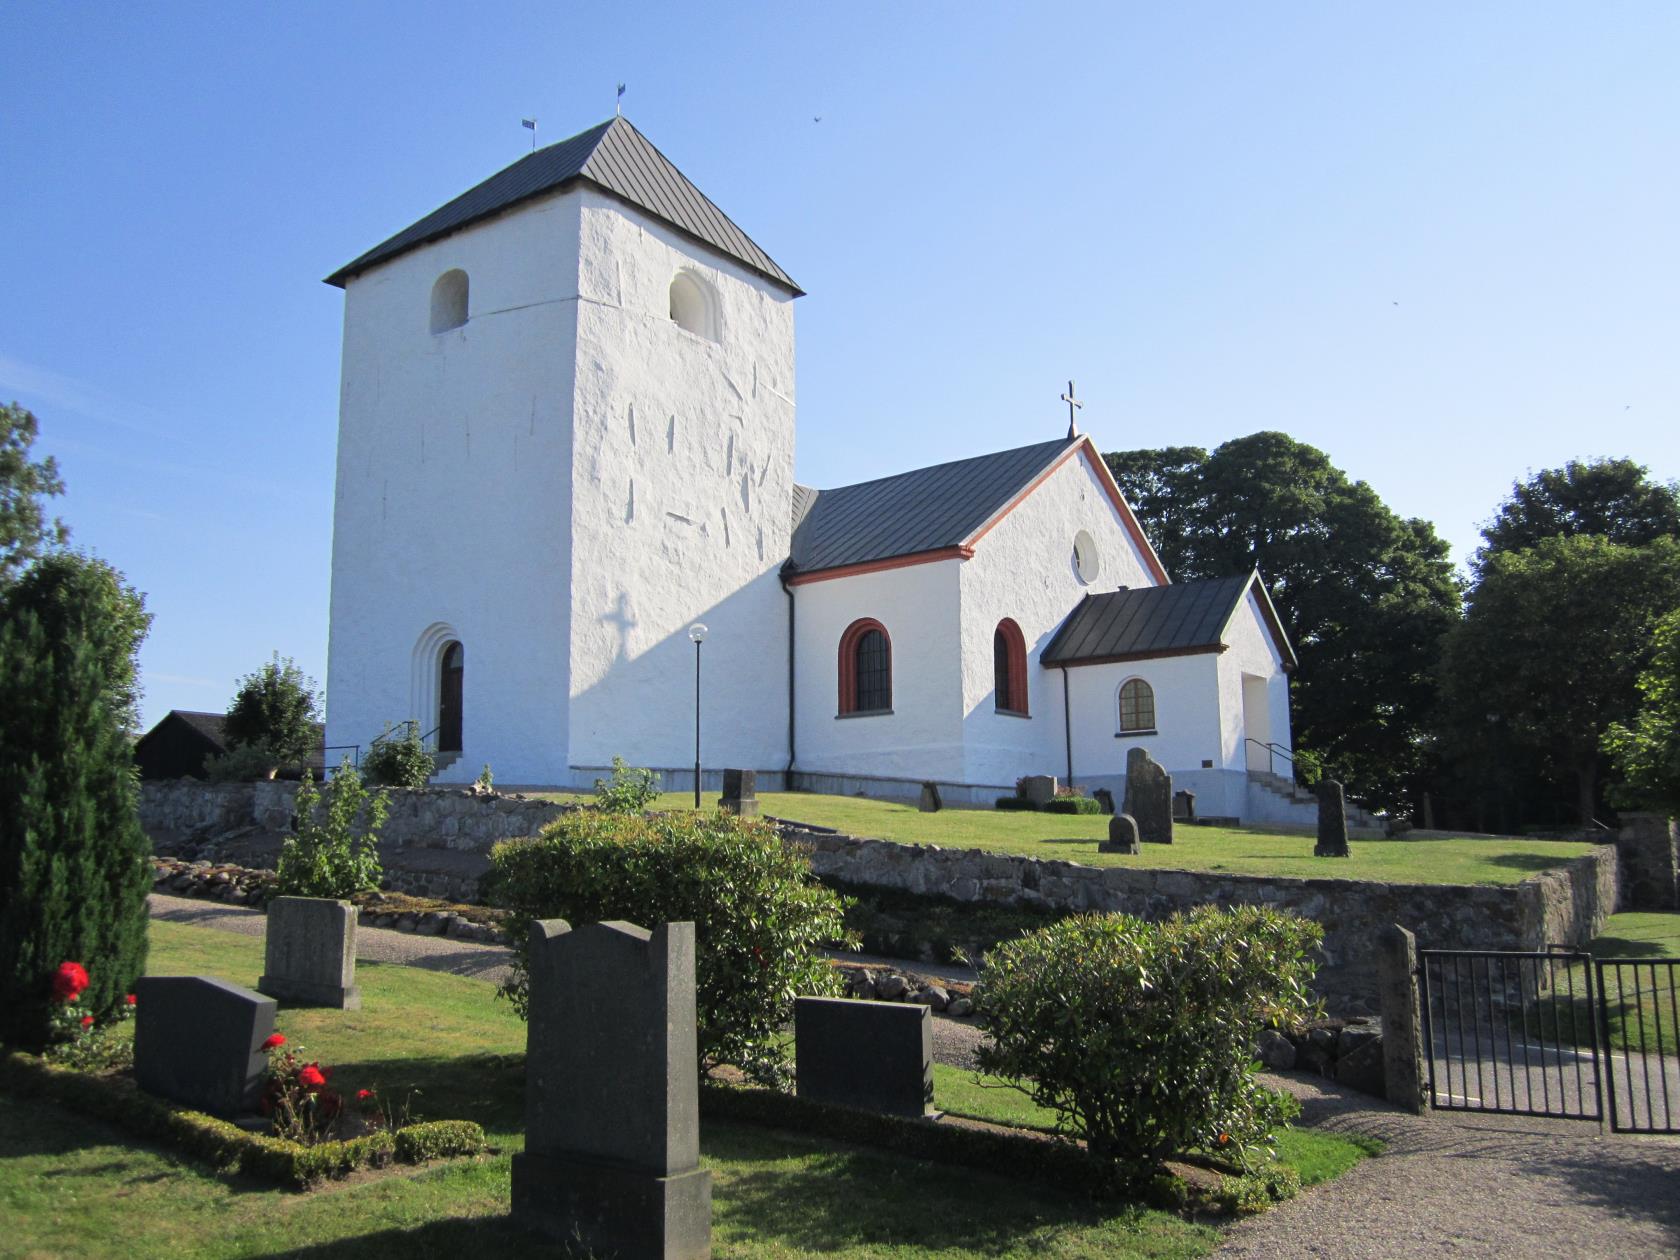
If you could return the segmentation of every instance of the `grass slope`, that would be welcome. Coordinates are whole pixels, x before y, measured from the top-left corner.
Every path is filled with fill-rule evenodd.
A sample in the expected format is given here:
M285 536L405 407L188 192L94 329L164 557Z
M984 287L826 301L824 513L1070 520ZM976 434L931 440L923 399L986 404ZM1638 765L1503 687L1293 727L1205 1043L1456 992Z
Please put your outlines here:
M864 798L803 793L767 793L759 797L765 813L865 837L1074 861L1093 866L1121 866L1246 874L1433 884L1510 884L1592 850L1588 844L1511 838L1437 838L1352 841L1349 859L1314 858L1314 835L1247 828L1179 826L1171 846L1145 845L1137 856L1098 853L1096 844L1107 835L1107 817L959 809L924 815L913 805ZM692 795L665 792L653 805L659 809L691 809ZM567 793L545 793L548 800L590 799ZM703 807L716 808L717 795L703 796Z

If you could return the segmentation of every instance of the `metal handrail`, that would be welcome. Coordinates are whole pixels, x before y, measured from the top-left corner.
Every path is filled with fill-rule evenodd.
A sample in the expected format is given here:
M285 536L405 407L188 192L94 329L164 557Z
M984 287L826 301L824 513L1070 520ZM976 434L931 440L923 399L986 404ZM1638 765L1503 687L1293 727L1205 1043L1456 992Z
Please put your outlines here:
M408 719L394 725L388 730L373 738L370 742L370 748L394 738L407 738L407 731L418 727L418 720ZM422 745L429 739L438 734L441 729L441 724L418 737Z
M1295 760L1291 752L1280 745L1267 741L1262 741L1249 737L1244 737L1244 744L1253 744L1268 750L1268 773L1275 773L1275 757L1281 756L1291 763L1292 768Z

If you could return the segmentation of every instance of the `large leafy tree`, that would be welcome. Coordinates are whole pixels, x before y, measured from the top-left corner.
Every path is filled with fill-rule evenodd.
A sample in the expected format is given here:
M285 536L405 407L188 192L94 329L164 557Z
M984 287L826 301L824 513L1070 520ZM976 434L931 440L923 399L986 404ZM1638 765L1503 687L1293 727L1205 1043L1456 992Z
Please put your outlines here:
M1442 638L1459 617L1461 592L1444 543L1428 522L1398 517L1365 482L1353 481L1322 452L1278 432L1261 432L1225 443L1210 454L1193 447L1120 452L1104 456L1175 580L1226 576L1260 568L1301 661L1291 690L1294 744L1319 756L1360 796L1374 804L1394 806L1406 797L1427 759L1426 724L1435 704L1432 670Z
M43 500L62 494L64 487L52 456L39 461L31 460L32 448L38 434L38 421L32 413L15 403L0 406L0 586L17 577L24 567L46 549L65 542L69 532L60 520L48 518Z
M1680 543L1666 537L1636 548L1587 534L1545 539L1525 550L1493 553L1486 558L1463 621L1446 640L1441 665L1444 736L1456 758L1497 778L1526 762L1573 781L1578 817L1589 825L1598 805L1601 742L1613 723L1627 720L1639 707L1638 681L1652 660L1654 631L1661 617L1680 605Z
M1660 538L1680 538L1680 493L1675 485L1654 481L1646 468L1626 458L1568 462L1563 468L1545 470L1513 485L1511 493L1482 531L1485 542L1475 558L1479 570L1495 554L1528 549L1548 538L1593 535L1627 546L1640 546Z
M1660 622L1653 637L1652 661L1637 682L1642 702L1636 714L1626 722L1612 723L1604 740L1604 750L1617 762L1625 780L1614 795L1625 803L1654 806L1672 811L1680 805L1680 606Z
M66 960L84 965L91 979L80 1005L91 1015L109 1011L130 988L145 964L150 843L137 821L138 788L128 734L134 691L134 656L149 621L140 598L108 564L62 551L41 558L0 593L0 1039L37 1047L46 1035L52 970Z
M259 747L273 754L280 763L305 760L315 748L317 739L314 727L319 709L318 687L289 657L283 658L276 652L269 663L239 680L235 696L226 714L225 733L234 747Z

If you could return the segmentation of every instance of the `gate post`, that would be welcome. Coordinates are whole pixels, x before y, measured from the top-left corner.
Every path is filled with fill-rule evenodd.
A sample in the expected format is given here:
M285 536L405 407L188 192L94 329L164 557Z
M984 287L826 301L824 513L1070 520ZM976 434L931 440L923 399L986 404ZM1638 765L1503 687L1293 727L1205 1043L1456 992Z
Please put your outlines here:
M1414 1114L1423 1114L1427 1104L1423 1073L1421 1026L1418 992L1416 943L1414 934L1396 924L1380 930L1377 941L1378 982L1383 1034L1382 1040L1386 1094L1390 1102Z

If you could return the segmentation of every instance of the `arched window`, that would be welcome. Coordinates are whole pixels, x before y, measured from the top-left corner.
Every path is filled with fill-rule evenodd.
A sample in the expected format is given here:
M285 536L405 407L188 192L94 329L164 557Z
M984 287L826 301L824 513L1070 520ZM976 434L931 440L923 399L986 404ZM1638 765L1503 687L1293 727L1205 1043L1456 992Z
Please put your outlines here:
M465 325L468 318L468 296L469 286L467 274L463 270L455 269L444 273L434 284L431 297L430 330L435 334Z
M688 271L679 271L672 280L669 291L669 318L686 331L713 341L718 340L715 298L709 285Z
M439 700L437 723L437 750L441 753L462 751L464 650L460 641L451 641L443 650L440 665Z
M1119 727L1121 733L1146 733L1156 730L1155 700L1151 685L1139 678L1132 678L1123 683L1119 691Z
M993 640L995 703L996 711L1024 716L1028 715L1028 695L1026 669L1026 654L1024 636L1013 619L1005 618L996 627Z
M840 641L839 654L839 711L842 715L887 712L892 709L891 644L884 626L872 619L860 619L847 628Z

